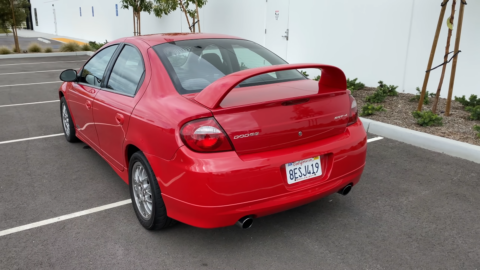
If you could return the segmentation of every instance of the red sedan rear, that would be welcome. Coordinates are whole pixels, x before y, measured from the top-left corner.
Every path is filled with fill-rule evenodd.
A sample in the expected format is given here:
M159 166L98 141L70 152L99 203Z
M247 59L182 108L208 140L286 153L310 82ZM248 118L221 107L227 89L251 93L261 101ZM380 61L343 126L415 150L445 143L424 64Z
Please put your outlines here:
M66 138L70 143L80 139L98 152L129 185L134 209L141 224L148 229L163 229L178 221L202 228L213 228L237 224L244 228L250 227L253 219L302 205L336 192L346 195L359 180L365 164L366 150L366 134L358 117L356 102L347 89L345 74L336 67L320 64L289 64L268 50L253 42L230 36L203 34L165 34L118 39L104 46L79 71L67 70L60 75L65 82L60 88L61 114ZM306 79L297 69L316 68L322 70L320 82Z

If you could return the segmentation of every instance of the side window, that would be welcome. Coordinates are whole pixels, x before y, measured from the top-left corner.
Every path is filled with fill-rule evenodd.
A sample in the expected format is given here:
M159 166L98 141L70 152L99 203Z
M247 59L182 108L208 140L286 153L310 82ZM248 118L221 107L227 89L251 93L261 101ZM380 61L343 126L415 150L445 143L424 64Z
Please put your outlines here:
M112 70L109 80L107 84L107 88L114 90L114 91L132 96L135 94L145 70L142 56L136 49L131 46L126 45L123 49L118 58Z
M80 82L99 87L102 81L105 70L110 60L118 45L113 45L101 51L94 56L84 67L81 74L80 78Z

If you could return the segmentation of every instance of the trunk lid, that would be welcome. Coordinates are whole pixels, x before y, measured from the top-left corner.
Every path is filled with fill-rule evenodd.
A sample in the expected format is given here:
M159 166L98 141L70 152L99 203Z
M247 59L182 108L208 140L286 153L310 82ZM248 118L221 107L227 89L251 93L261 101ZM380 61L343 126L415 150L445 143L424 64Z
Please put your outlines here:
M350 108L350 101L347 90L327 93L318 93L319 89L317 81L308 80L296 81L248 87L235 88L224 98L219 107L211 110L215 118L228 135L238 154L247 154L285 148L321 140L344 132L347 125Z

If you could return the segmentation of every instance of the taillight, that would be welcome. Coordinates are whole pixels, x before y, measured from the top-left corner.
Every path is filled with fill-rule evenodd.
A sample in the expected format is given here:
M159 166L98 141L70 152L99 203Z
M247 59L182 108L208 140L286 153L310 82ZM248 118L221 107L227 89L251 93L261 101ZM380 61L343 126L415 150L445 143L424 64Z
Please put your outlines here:
M206 118L192 121L185 124L182 128L180 134L183 141L188 147L194 151L199 152L214 152L229 151L234 150L227 136L218 123L212 118Z
M347 126L349 126L356 123L358 118L358 112L357 103L355 99L351 94L350 96L350 100L351 106L350 111L349 118Z

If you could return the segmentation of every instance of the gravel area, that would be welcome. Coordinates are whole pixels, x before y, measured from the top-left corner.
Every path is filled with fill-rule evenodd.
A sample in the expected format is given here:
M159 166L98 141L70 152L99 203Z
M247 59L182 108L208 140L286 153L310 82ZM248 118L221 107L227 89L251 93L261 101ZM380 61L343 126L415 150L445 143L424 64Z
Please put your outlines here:
M451 116L447 117L443 115L446 107L446 99L440 98L437 111L443 118L443 126L437 127L423 127L418 125L412 115L411 112L417 109L418 102L413 102L409 100L415 96L412 94L400 93L395 97L387 97L384 102L376 105L383 105L386 111L382 112L377 112L373 115L364 117L366 118L394 125L434 135L468 143L480 146L480 140L476 135L477 133L472 129L475 124L480 125L480 121L474 121L468 120L470 113L466 112L461 104L452 100ZM359 112L365 103L365 97L372 94L377 89L368 87L364 89L356 91L352 94L356 99L358 104ZM429 104L423 106L423 110L430 110L433 105L433 98L431 98Z

